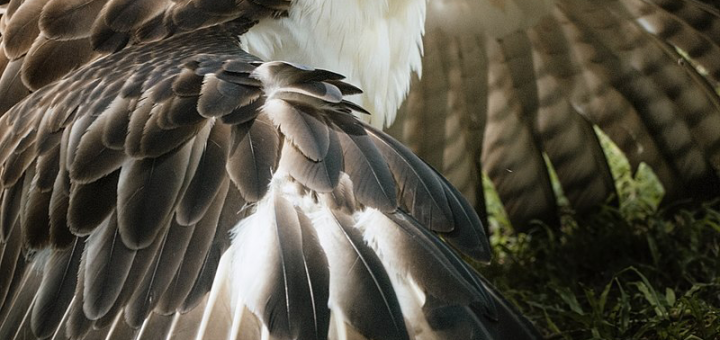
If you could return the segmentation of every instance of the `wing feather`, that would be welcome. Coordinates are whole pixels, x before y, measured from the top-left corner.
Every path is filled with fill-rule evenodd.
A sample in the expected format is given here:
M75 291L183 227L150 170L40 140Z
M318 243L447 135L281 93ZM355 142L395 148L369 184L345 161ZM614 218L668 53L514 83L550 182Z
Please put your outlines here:
M399 192L400 203L417 219L432 230L439 231L449 231L453 230L452 216L442 184L432 169L398 142L366 126L369 135L386 160L395 179Z
M230 129L227 125L221 124L216 124L211 131L197 169L183 197L179 203L177 210L176 220L182 225L189 225L196 224L206 213L210 206L213 202L216 194L220 191L226 175L225 166L227 159L227 155L229 151Z
M55 331L64 315L73 297L78 276L78 273L84 240L76 238L75 245L70 249L53 252L44 268L43 278L38 291L32 310L32 330L35 335L40 338L45 338L50 336Z
M343 150L343 158L345 162L345 170L353 184L353 189L359 202L386 212L393 212L397 207L397 196L395 183L388 165L359 122L353 118L338 114L333 121L341 131L337 133L338 138Z
M718 134L710 131L720 125L720 97L713 88L717 86L720 46L717 36L720 19L716 8L703 1L649 0L590 1L586 0L515 1L513 10L493 12L495 5L487 1L449 0L440 5L429 5L422 80L413 85L398 126L392 131L444 174L483 211L482 191L482 171L491 179L515 229L523 231L536 219L552 225L559 225L557 203L567 204L582 216L615 195L614 182L593 127L597 126L625 153L634 171L642 163L649 164L665 188L665 203L681 200L699 201L704 197L716 197L720 191L718 175ZM556 172L563 191L554 192L547 174L549 166ZM485 17L465 8L487 9L496 15ZM473 163L480 165L473 179L464 174L472 174Z
M68 29L67 35L90 40L95 51L109 54L51 81L1 117L0 128L4 235L16 243L1 246L3 268L15 268L0 311L1 320L14 322L14 326L0 326L0 334L40 332L60 338L239 338L248 337L322 339L332 336L383 339L408 339L426 330L435 337L491 335L498 320L484 287L454 253L436 239L432 231L447 232L456 247L476 257L486 256L486 240L459 241L459 237L483 237L481 223L463 199L432 169L391 138L351 118L351 113L365 111L342 97L360 92L335 73L283 62L260 62L240 50L237 37L259 17L284 14L291 2L283 0L224 2L196 0L136 4L121 0L110 0L99 13L92 8L54 8L60 16L99 14L88 34ZM376 207L378 215L410 213L407 218L422 220L401 226L386 218L375 226L384 247L371 245L357 218ZM32 229L44 250L31 258L20 257L21 231ZM32 276L34 266L55 263L72 251L70 271L59 266L47 267L44 277ZM137 32L146 26L156 41L143 41ZM23 276L43 283L20 286ZM122 17L123 9L148 11ZM59 280L59 271L75 274ZM403 243L395 249L388 246L393 240ZM107 20L112 11L121 17Z
M139 325L148 317L175 276L191 239L195 226L182 226L172 222L162 241L159 249L149 268L147 273L131 297L125 310L125 316L131 325Z
M158 308L160 312L169 314L176 311L183 303L190 293L200 273L207 255L209 253L215 237L226 237L222 234L222 230L216 234L221 211L225 208L229 211L242 207L224 207L226 198L228 194L230 182L226 177L221 184L211 204L204 215L194 226L194 232L186 248L185 253L181 256L182 260L172 281L158 302ZM235 190L235 195L240 196Z
M234 140L239 141L233 147L227 163L228 174L247 202L256 202L266 194L274 171L277 167L280 140L277 131L269 121L260 117L252 122L249 128L245 126L233 126Z
M47 0L33 0L25 3L19 7L17 11L12 14L7 22L3 32L3 45L6 55L12 60L16 59L27 53L40 31L37 23L43 7L47 2Z
M339 212L326 212L321 222L317 218L313 223L326 226L318 230L320 241L327 255L330 272L330 305L334 316L344 320L365 337L375 339L407 339L408 335L400 306L387 273L378 257L365 242L349 216Z
M304 107L297 105L293 105L283 100L273 100L265 103L263 110L269 113L269 116L287 139L310 160L317 162L321 161L327 155L330 144L330 132L327 125L317 111L311 107Z
M52 39L63 40L89 37L88 27L91 27L108 0L50 0L43 8L39 21L39 27L45 35Z
M244 270L234 275L243 292L242 297L249 309L259 317L272 336L280 338L312 338L321 339L326 338L330 315L326 302L328 298L328 273L327 260L311 228L309 218L299 214L289 201L279 196L274 196L249 219L240 226L237 237L239 242L261 245L262 252L258 253L257 248L248 246L245 251L235 255Z
M313 190L320 192L331 192L338 184L343 165L342 151L340 147L336 133L329 129L329 148L327 154L319 161L314 161L303 154L297 147L286 141L283 146L279 167L289 172L292 177L302 184Z
M156 238L161 228L165 227L170 220L174 205L180 192L193 143L187 143L186 145L173 152L154 159L131 160L121 169L118 184L117 204L118 210L118 227L123 240L128 247L136 249L141 249L150 245Z
M117 225L117 216L114 211L88 239L85 251L86 252L83 270L85 274L83 296L81 310L90 320L96 320L106 315L116 301L131 270L133 261L137 252L125 246L121 239Z

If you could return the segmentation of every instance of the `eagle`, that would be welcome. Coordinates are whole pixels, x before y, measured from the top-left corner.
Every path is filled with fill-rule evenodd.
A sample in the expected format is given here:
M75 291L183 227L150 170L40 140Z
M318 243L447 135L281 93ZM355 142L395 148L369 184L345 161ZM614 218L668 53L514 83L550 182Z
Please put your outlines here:
M710 0L440 0L428 2L422 77L414 77L410 93L390 132L449 179L484 215L485 209L482 175L490 179L515 230L526 231L538 220L551 227L560 225L558 215L573 210L577 217L589 216L604 204L617 203L616 184L596 130L600 130L624 153L634 171L643 164L653 171L664 188L663 204L671 207L694 205L720 197L720 3ZM554 187L550 168L556 173L561 190ZM559 190L569 204L558 206Z
M472 205L444 177L379 128L391 120L411 83L411 74L420 71L426 0L13 0L2 3L0 70L0 339L538 339L540 334L460 256L487 262L492 254L481 222Z

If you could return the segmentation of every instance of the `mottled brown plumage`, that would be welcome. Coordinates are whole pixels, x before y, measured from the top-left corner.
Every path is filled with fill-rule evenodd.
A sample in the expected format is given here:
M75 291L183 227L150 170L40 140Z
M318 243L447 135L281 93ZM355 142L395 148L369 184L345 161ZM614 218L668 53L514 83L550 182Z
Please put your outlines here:
M550 163L573 210L583 216L615 197L615 183L593 127L597 126L624 152L634 170L642 163L649 165L665 187L665 203L672 203L713 198L720 196L720 164L718 156L720 141L720 98L717 93L720 52L720 9L712 1L636 0L580 0L475 2L464 0L448 0L429 5L422 80L415 82L392 133L445 175L483 213L485 209L481 174L486 174L492 181L515 229L525 230L534 219L558 226L557 201L544 160ZM476 14L467 6L479 6L489 14Z

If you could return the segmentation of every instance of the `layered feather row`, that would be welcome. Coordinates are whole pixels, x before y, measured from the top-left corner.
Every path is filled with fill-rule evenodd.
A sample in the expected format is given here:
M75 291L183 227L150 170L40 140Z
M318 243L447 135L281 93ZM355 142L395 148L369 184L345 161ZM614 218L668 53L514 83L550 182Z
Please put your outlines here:
M0 338L212 338L341 339L349 337L375 339L446 338L502 338L500 314L515 315L433 232L442 233L453 247L478 260L488 260L491 253L481 223L469 204L440 175L393 139L361 123L352 113L363 110L342 97L359 91L334 73L281 62L262 63L240 50L235 32L222 25L171 37L156 43L134 46L102 58L29 96L0 119L0 157L2 264L11 274L0 289ZM520 323L520 333L534 338L532 328ZM35 267L28 266L22 250ZM119 65L108 73L108 65Z

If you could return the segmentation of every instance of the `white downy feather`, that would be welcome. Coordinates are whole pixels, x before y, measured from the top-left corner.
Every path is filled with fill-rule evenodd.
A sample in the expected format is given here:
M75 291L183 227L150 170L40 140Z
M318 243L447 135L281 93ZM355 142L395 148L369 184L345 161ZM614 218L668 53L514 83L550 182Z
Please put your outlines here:
M388 126L394 121L396 112L408 92L412 72L421 73L422 38L426 6L425 0L295 0L286 18L262 21L241 37L244 47L251 53L265 60L283 60L331 70L347 76L348 82L363 89L364 94L348 98L372 112L372 116L362 116L376 127Z

